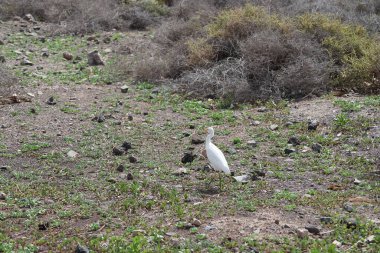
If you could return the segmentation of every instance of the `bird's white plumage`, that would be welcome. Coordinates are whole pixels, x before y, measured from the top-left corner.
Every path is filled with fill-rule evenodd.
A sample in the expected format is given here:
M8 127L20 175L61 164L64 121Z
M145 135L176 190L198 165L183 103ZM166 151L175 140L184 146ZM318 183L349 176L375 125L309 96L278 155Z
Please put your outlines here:
M211 139L214 135L214 131L212 127L211 127L209 128L208 129L208 134L206 140L206 149L207 157L209 161L211 166L217 171L219 171L223 172L228 175L230 175L230 170L227 162L224 155L220 149L212 143L211 144Z

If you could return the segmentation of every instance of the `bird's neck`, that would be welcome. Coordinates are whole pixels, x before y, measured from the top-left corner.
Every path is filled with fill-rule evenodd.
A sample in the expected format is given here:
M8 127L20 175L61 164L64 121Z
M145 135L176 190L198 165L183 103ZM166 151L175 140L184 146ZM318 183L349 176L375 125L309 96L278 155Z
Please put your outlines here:
M211 137L212 139L213 135L208 135L206 138L206 145L209 145L211 142Z

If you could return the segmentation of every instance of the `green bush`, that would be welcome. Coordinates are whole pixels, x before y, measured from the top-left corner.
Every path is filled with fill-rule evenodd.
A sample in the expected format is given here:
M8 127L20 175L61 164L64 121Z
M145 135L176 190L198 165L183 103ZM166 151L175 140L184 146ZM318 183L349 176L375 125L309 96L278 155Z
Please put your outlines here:
M380 41L370 36L364 28L360 26L342 23L340 20L330 18L326 16L318 14L306 14L297 18L297 24L300 29L312 34L324 47L328 49L330 55L336 64L343 67L333 82L338 88L352 88L362 92L375 91L380 89Z

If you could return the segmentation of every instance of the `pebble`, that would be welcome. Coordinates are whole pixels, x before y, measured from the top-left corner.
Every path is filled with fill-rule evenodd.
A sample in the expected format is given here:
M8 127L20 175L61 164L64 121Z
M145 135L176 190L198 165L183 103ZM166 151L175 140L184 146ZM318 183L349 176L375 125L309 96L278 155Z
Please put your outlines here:
M329 224L333 223L332 218L330 217L325 216L327 217L320 217L320 222L322 223Z
M260 121L254 120L256 121L253 121L252 120L251 125L256 126L260 125L262 123Z
M279 126L277 124L274 124L270 125L269 129L270 127L270 131L271 129L273 131L278 130Z
M55 105L56 103L54 97L50 97L46 103L49 105Z
M120 88L122 94L123 93L127 93L129 89L129 86L125 85Z
M288 144L292 144L294 146L300 145L301 143L301 142L298 137L292 136L294 137L290 137L288 141Z
M251 147L257 147L257 142L255 140L251 140L247 142L247 145Z
M72 150L70 150L67 154L68 157L73 158L77 157L78 153Z
M185 164L186 163L192 163L196 157L196 155L191 152L185 152L183 158L182 156L181 162Z
M323 147L322 146L322 145L318 143L316 143L312 144L312 147L311 147L314 152L320 153L321 152Z
M69 61L71 61L73 59L73 55L67 52L64 52L63 54L63 58Z
M310 120L308 123L308 129L309 131L316 130L319 125L319 121L317 120Z
M30 61L27 59L23 59L20 64L20 65L25 66L33 66L34 64Z
M0 192L0 200L6 200L6 194L4 192Z
M123 172L125 169L124 165L120 165L115 169L119 172Z
M192 134L191 143L196 145L199 144L203 144L205 142L204 138L203 138L200 136L196 134L194 134L193 136Z
M133 180L134 178L132 174L130 173L128 173L127 176L127 180Z
M189 173L188 172L187 168L186 168L180 167L182 168L179 168L172 174L178 176L184 175Z
M296 150L292 148L287 148L284 150L285 154L289 155L289 154L297 152L296 151Z
M192 226L193 225L196 227L200 227L202 223L201 222L201 221L195 218L194 218L192 222Z
M133 156L130 156L129 158L129 162L132 163L136 163L137 162L137 158Z
M342 246L342 243L336 240L335 241L334 239L333 244L338 248Z
M363 182L361 181L356 178L354 179L354 183L355 185L359 185Z
M296 232L297 236L300 238L307 238L308 236L308 231L305 229L299 228L301 229L297 229Z
M265 107L261 107L256 110L259 112L265 112L270 111Z
M343 206L343 209L348 212L353 212L354 210L354 208L349 203L345 203Z
M375 235L372 235L366 238L366 243L370 244L375 242Z
M79 244L78 244L75 250L75 253L88 253L90 252L88 248Z
M114 147L112 151L113 155L118 156L120 156L124 154L124 151L116 147Z
M316 235L320 234L320 230L321 232L320 228L319 228L315 226L306 226L305 229L309 231L308 232L312 233L312 234Z

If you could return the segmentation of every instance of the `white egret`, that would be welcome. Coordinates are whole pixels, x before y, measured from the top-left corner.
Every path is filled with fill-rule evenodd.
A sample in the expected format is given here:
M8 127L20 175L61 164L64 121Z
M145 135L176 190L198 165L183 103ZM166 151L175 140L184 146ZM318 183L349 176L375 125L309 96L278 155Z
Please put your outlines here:
M230 175L231 173L228 164L224 155L220 149L211 142L211 140L214 135L214 130L211 126L208 129L208 134L206 138L206 143L205 145L207 157L211 166L214 170L218 171L219 175L219 181L220 189L222 185L220 172L224 172L225 174Z

